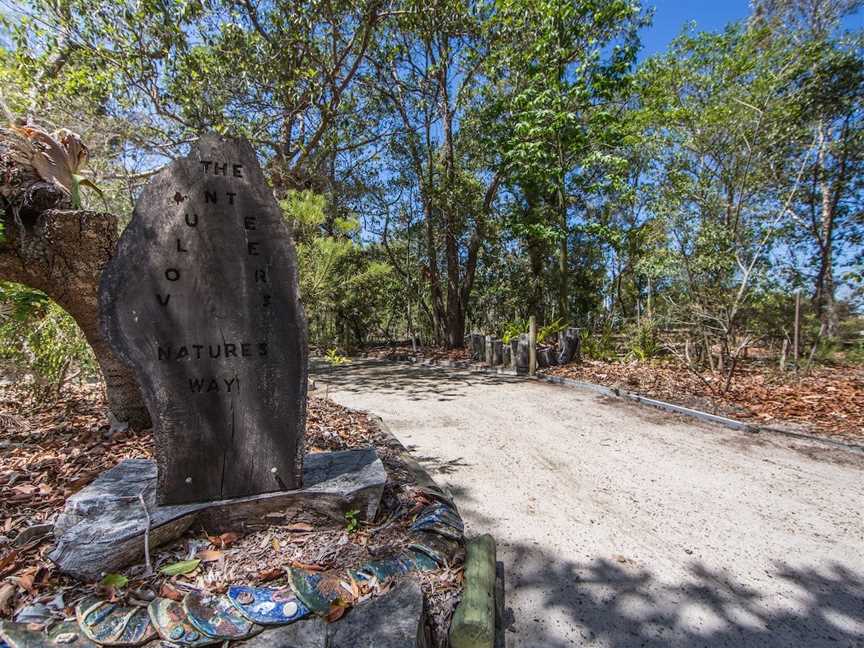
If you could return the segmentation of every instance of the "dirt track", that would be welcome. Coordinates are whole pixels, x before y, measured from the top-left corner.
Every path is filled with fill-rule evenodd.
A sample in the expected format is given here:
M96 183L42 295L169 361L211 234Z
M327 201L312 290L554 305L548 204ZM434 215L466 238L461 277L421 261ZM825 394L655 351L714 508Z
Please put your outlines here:
M524 380L365 361L314 374L320 390L345 405L378 413L442 484L452 489L471 534L490 532L497 538L506 576L506 645L511 648L580 646L639 647L683 646L694 647L864 646L864 455L784 438L728 431L567 388Z

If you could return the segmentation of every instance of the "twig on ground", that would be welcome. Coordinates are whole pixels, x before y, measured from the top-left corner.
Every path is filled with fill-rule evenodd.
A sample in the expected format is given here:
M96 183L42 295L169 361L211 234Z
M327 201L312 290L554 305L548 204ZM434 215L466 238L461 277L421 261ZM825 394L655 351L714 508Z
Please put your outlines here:
M145 573L146 578L153 574L150 554L149 541L149 535L151 524L151 520L148 508L144 499L143 490L138 496L139 500L144 511L146 524L144 534Z

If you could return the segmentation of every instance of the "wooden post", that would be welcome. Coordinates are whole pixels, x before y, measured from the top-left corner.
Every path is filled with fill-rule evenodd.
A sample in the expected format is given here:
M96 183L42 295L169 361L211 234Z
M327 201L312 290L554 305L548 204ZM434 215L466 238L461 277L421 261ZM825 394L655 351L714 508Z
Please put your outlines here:
M796 372L798 369L800 349L800 328L801 306L801 290L797 289L795 296L795 317L794 326L793 349L793 355L795 368Z
M529 375L533 376L536 374L537 362L537 351L536 347L537 339L537 332L536 317L532 314L529 321Z
M485 338L485 361L488 366L493 366L494 357L493 350L493 339L491 335L487 335Z
M461 600L454 614L449 633L450 645L454 648L493 648L495 641L495 595L496 573L496 551L494 539L488 534L469 541L466 546L466 556L464 574L464 588Z

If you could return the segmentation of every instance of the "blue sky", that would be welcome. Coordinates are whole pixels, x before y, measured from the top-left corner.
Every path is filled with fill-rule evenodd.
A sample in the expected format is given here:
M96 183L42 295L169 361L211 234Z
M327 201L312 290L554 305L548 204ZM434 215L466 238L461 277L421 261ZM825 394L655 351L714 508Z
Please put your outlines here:
M685 24L691 21L695 22L698 31L715 31L723 28L727 23L744 18L750 14L750 4L748 0L645 0L644 5L655 8L654 21L653 25L642 32L643 49L639 58L644 58L665 50L673 38L678 35ZM844 22L844 26L851 29L859 29L864 27L864 12L859 11L857 15L847 18Z

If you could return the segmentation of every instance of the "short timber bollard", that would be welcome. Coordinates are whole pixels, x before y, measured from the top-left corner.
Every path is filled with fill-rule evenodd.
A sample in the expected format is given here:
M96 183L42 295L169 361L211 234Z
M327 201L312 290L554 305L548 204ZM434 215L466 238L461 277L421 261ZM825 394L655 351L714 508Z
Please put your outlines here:
M487 335L485 338L485 362L490 368L493 364L493 339L491 335Z
M464 576L464 589L461 601L454 614L450 630L450 648L493 648L495 640L495 602L496 568L496 550L494 538L488 534L473 539L467 543Z
M536 374L537 364L537 330L536 317L532 314L529 321L529 375L533 376Z
M493 366L498 366L504 363L504 348L502 340L498 339L492 339L492 362Z

